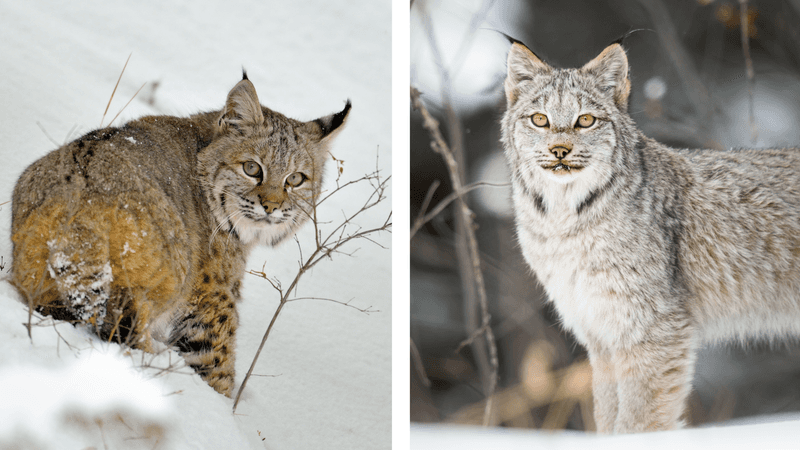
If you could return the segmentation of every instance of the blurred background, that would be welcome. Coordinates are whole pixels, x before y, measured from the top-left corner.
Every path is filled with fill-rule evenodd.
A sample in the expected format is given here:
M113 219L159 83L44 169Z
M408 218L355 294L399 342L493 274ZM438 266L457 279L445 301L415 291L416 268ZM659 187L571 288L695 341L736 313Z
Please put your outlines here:
M631 67L632 89L629 112L643 133L671 146L708 148L800 146L800 0L683 0L612 0L604 1L554 0L411 0L411 83L454 157L461 184L486 183L464 195L471 215L463 221L458 202L450 202L453 186L444 158L431 148L433 121L424 122L420 109L411 107L411 421L461 423L530 428L593 430L590 375L585 352L562 327L517 249L511 209L509 179L500 141L499 120L506 105L502 87L508 43L502 32L521 41L554 67L580 67L614 41L632 31L624 41ZM756 417L800 411L800 346L793 343L756 343L706 345L699 355L687 419L693 425L734 420L754 421ZM481 308L481 280L484 285L496 355L488 344ZM480 273L475 272L470 261L468 229L475 231ZM748 58L753 68L752 84L747 74ZM487 416L487 392L494 391ZM749 59L743 43L743 31L749 47Z

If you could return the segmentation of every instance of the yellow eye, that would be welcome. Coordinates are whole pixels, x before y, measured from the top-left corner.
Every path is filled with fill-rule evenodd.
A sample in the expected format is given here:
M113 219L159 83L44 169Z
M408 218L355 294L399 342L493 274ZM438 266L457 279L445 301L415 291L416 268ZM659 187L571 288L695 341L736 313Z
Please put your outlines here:
M576 127L583 128L589 128L595 123L596 119L594 116L588 114L584 114L584 115L579 116L578 120L576 124Z
M535 113L531 118L532 123L537 127L545 127L549 126L549 123L547 118L548 117L543 114L539 113Z
M251 177L259 177L262 172L260 165L253 161L248 161L243 164L243 170L245 174Z
M291 187L297 187L304 183L307 178L304 174L299 172L295 172L288 176L286 180L286 184Z

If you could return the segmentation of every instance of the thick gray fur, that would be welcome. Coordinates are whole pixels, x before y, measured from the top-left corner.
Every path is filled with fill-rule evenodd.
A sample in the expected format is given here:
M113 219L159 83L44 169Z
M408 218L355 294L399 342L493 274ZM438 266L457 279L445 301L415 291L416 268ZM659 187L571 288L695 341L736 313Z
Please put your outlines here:
M697 348L705 341L761 339L772 340L800 336L800 149L687 150L670 148L642 135L626 111L630 89L628 60L620 44L613 44L580 69L553 69L520 43L514 43L508 56L507 109L502 121L502 137L512 175L513 197L519 242L524 255L566 326L587 349L592 367L596 425L600 433L622 433L680 428L691 385ZM533 123L533 114L545 114L549 125L540 128ZM585 113L596 119L590 127L575 126ZM554 148L569 149L561 160Z

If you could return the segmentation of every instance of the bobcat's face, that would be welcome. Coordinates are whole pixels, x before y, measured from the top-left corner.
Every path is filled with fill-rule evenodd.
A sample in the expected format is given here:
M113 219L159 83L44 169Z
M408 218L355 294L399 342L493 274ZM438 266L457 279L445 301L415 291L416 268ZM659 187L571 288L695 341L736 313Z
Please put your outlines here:
M294 234L300 225L313 215L314 202L321 190L324 164L328 157L327 146L333 131L342 125L350 108L349 102L342 112L309 122L296 121L259 105L252 85L246 78L231 91L226 108L220 117L218 136L212 144L198 154L199 172L210 208L217 222L216 230L236 234L244 244L263 244L274 245Z
M312 213L313 201L320 191L326 153L310 142L290 124L285 123L280 126L267 127L235 146L224 149L216 171L212 175L211 186L211 204L213 212L222 230L234 230L244 243L257 242L273 245L292 234Z
M554 69L539 59L523 45L515 43L510 51L508 61L508 74L505 85L508 107L503 120L503 137L509 160L518 175L534 180L548 180L565 186L577 181L589 188L610 179L615 164L620 164L620 157L617 153L621 122L625 122L629 87L627 59L621 47L616 44L609 47L599 56L580 69Z

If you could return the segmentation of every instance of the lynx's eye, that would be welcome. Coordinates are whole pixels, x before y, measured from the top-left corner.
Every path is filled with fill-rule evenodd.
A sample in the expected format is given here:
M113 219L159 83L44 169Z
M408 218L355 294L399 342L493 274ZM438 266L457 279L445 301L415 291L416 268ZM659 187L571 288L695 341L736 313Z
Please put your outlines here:
M243 170L245 174L251 177L260 177L262 172L260 165L253 161L248 161L243 164Z
M304 183L307 178L304 174L299 172L295 172L288 176L286 180L286 185L290 187L297 187Z
M579 128L589 128L595 123L596 119L593 115L585 114L580 116L579 117L575 126Z
M543 114L539 113L535 113L531 118L532 123L537 127L545 127L549 126L549 123L547 118L548 117Z

